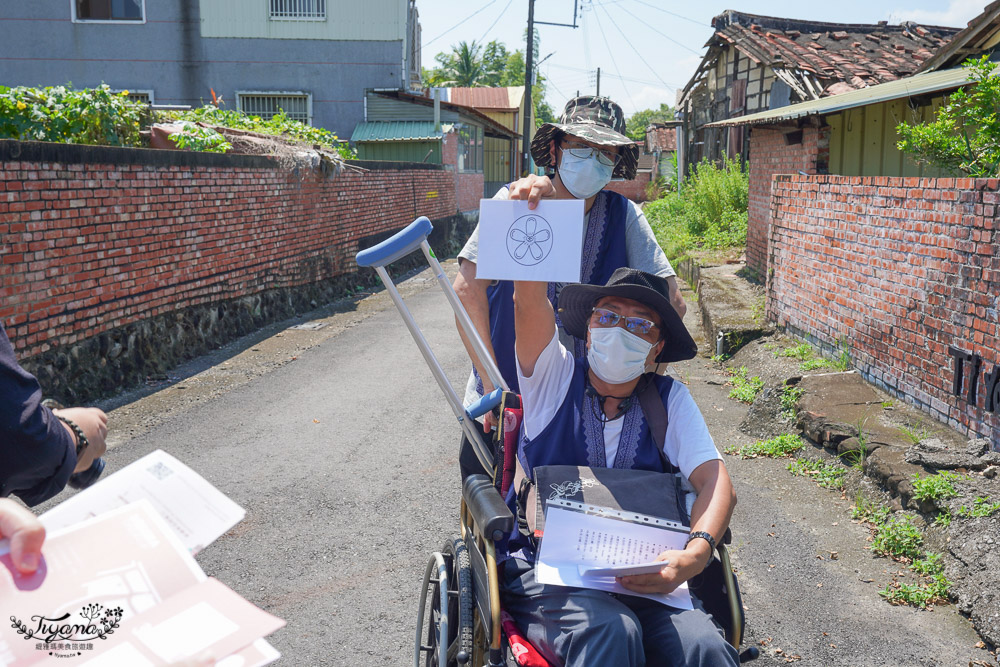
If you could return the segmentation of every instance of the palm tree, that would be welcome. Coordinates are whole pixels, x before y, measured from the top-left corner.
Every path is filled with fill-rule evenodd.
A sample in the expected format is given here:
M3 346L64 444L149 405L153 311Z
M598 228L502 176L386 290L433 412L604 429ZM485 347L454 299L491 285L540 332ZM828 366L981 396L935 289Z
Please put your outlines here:
M440 85L459 87L468 87L483 86L488 73L485 69L481 53L481 46L474 41L470 43L463 41L453 48L450 54L438 54L437 59L441 66L441 75L444 80Z

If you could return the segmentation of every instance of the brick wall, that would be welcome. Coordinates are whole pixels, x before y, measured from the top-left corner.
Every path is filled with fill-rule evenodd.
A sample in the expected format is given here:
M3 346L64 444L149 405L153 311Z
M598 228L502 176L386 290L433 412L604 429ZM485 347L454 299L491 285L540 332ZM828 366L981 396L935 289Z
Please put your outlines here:
M456 215L454 174L436 165L357 163L370 171L323 174L306 167L291 171L264 157L193 154L177 151L102 148L0 141L0 317L22 359L148 318L249 295L333 280L357 270L353 258L358 249L408 224L419 214L440 220Z
M445 135L442 156L443 163L452 169L458 209L462 213L478 213L480 202L484 195L484 189L485 185L483 172L457 172L457 158L458 136L455 132Z
M778 175L773 181L769 262L774 274L768 278L768 318L829 347L845 343L855 367L869 380L954 427L991 439L995 449L1000 449L1000 351L1000 230L996 220L999 179L924 179L910 178ZM950 348L977 355L982 361L974 403L968 401L969 377L962 383L960 397L954 394L955 359L948 353Z
M646 187L650 181L650 172L642 172L637 174L635 179L629 180L620 180L612 181L605 189L620 193L632 201L639 203L646 201Z
M785 137L793 128L775 129L760 127L751 127L749 154L749 199L746 256L747 268L759 282L764 282L768 267L767 260L768 227L770 222L771 190L772 177L776 174L796 174L802 171L808 174L825 173L828 160L828 128L805 127L801 129L801 141L790 145ZM792 134L792 141L798 141L798 134Z

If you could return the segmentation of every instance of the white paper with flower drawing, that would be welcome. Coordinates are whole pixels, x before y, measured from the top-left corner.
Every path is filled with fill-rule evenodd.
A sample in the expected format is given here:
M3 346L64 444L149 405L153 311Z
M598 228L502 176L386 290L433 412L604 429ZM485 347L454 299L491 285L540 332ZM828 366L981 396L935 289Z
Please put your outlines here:
M480 208L477 278L493 280L518 280L573 283L579 282L585 219L582 200L542 200L534 210L529 210L526 201L483 199Z

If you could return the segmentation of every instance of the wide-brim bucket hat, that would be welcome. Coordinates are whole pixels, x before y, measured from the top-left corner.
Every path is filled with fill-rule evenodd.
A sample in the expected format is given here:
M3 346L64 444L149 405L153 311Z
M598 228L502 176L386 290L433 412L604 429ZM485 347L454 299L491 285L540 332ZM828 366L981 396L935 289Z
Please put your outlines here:
M669 283L665 278L631 268L623 267L616 270L605 285L573 284L564 286L559 295L558 302L561 321L566 331L576 337L586 341L588 325L594 305L599 299L609 296L632 299L654 310L661 318L661 333L665 343L656 361L660 363L669 363L692 359L697 355L697 345L684 325L680 316L671 304Z
M615 168L612 176L629 180L634 178L637 170L639 151L634 141L625 135L626 125L623 112L620 106L607 97L582 96L571 99L566 105L558 123L545 123L537 131L531 143L531 155L537 165L543 167L556 167L551 164L550 141L563 133L575 136L598 145L618 147L622 158Z

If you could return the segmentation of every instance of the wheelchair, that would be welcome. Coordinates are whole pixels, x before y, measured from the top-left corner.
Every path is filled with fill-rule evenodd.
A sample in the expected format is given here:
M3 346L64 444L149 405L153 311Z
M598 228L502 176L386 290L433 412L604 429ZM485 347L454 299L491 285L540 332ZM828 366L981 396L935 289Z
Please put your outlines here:
M504 667L515 665L543 667L549 665L501 608L496 544L512 532L517 522L503 499L512 482L517 435L520 425L519 397L509 391L426 239L434 227L422 216L394 236L357 254L358 267L374 267L453 411L486 474L471 474L463 480L459 527L428 560L421 585L413 654L415 667L456 667L463 664L478 667ZM385 266L421 249L467 336L495 386L500 387L469 408L465 408L402 299ZM738 651L742 643L745 624L739 586L730 562L728 550L732 535L728 529L707 569L689 582L689 587L724 631L726 640ZM487 444L474 419L492 410L499 424L492 441ZM760 655L755 646L742 651L739 661L746 662Z

